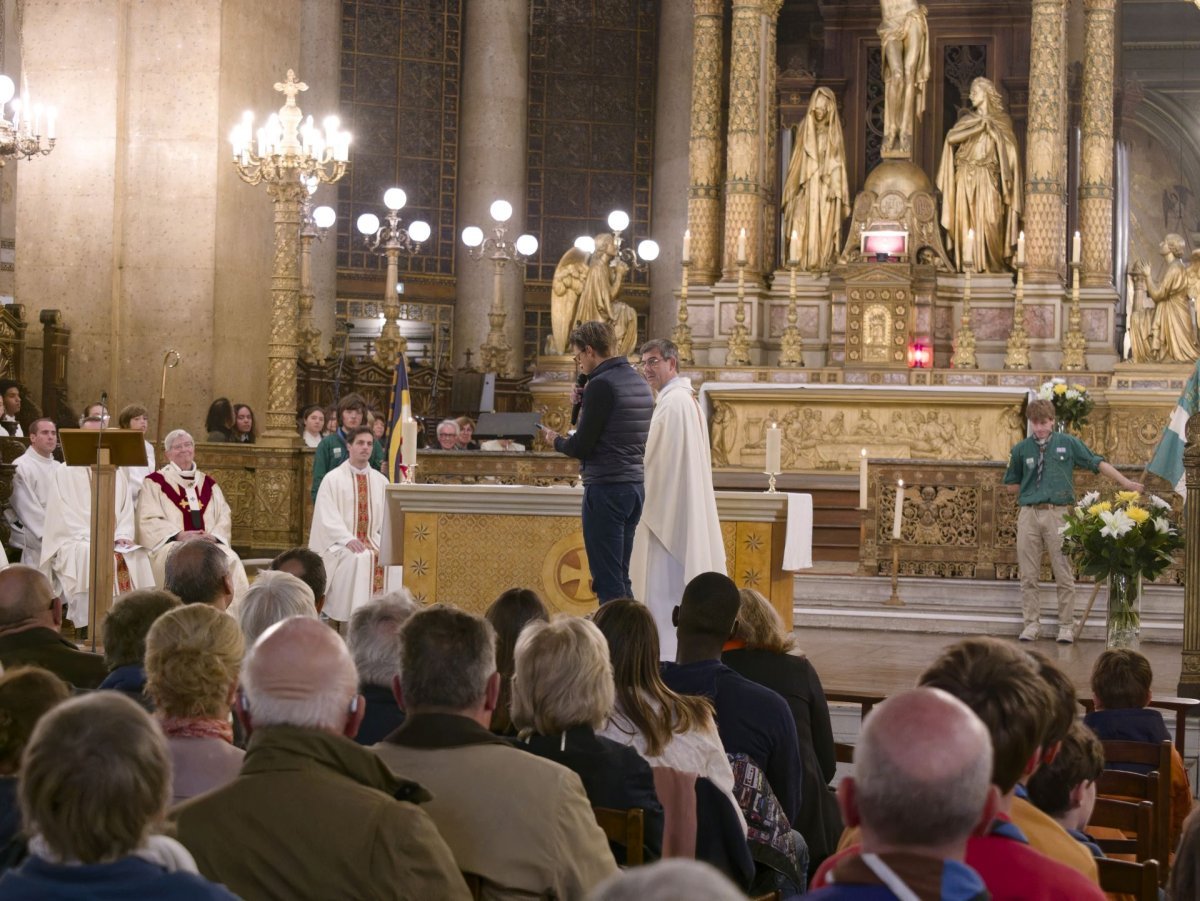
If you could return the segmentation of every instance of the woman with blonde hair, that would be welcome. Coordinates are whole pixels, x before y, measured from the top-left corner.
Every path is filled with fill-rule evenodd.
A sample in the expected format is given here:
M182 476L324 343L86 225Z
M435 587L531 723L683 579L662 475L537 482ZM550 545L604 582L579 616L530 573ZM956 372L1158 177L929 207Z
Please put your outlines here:
M234 745L230 713L244 650L242 630L233 617L206 604L191 604L167 612L154 623L146 638L146 692L155 705L155 714L165 734L173 766L173 802L177 803L228 783L239 774L245 753Z
M828 786L836 772L836 760L828 706L820 680L810 661L795 646L795 636L786 631L778 614L762 594L752 589L742 589L733 638L725 646L721 662L746 678L778 693L787 702L795 722L803 769L801 792L803 802L799 817L791 826L803 835L809 847L811 869L835 850L843 825L833 792Z
M562 614L547 622L531 621L521 632L515 648L515 670L512 683L512 720L528 750L577 772L592 806L621 810L640 808L644 811L644 856L647 861L660 858L664 819L649 765L636 751L596 734L605 725L613 709L615 690L608 648L604 636L591 621ZM625 865L625 847L612 845L618 864Z

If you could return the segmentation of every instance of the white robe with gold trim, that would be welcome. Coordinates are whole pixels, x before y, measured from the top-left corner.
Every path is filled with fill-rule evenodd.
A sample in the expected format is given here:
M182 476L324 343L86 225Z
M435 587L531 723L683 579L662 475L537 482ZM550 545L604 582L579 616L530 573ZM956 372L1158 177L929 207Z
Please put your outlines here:
M369 467L364 471L367 478L367 498L364 540L369 550L359 553L353 552L345 545L358 536L356 526L359 513L354 470L347 461L328 473L322 481L316 498L309 540L309 548L322 556L326 569L327 589L323 613L333 620L346 621L355 609L369 602L383 588L377 572L382 531L385 515L385 491L388 481L384 475Z
M692 578L704 572L726 572L726 557L713 489L708 428L688 378L677 376L658 393L647 441L645 456L645 502L635 536L630 566L630 577L634 596L649 607L659 628L661 660L675 661L677 642L670 614L682 597L683 589Z

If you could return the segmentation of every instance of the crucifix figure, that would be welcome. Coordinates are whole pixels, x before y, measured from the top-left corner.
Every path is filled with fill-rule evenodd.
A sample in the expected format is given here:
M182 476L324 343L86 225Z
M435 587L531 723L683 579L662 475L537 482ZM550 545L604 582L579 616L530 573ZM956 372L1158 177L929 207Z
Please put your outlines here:
M925 88L931 72L929 54L926 9L914 0L881 0L882 22L877 31L881 40L883 75L885 89L883 157L911 159L913 154L913 137L917 122L922 118L925 107Z
M296 106L295 100L296 94L302 91L306 91L308 87L306 83L296 81L294 70L289 69L286 76L287 80L284 82L278 82L274 84L274 90L284 93L287 106Z

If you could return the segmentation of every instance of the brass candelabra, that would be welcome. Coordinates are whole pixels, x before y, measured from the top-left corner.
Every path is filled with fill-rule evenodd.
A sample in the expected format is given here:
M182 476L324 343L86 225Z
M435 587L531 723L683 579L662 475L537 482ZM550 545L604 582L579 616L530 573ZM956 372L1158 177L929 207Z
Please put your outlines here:
M678 362L682 365L695 365L694 350L691 328L688 322L689 315L687 307L688 289L688 274L690 266L690 260L686 256L682 261L682 274L677 322L672 334L672 340L676 346L678 354Z
M301 213L302 223L300 234L300 245L301 249L298 336L300 358L308 363L319 363L323 358L320 347L321 331L314 325L313 316L315 297L312 289L311 266L311 248L314 241L323 240L336 220L336 212L329 206L313 207L313 196L320 182L310 179L307 185Z
M786 264L790 272L789 301L787 315L787 324L781 335L781 351L779 361L779 365L783 367L804 367L802 337L798 324L798 317L796 283L796 274L799 263L799 259L789 259Z
M1007 343L1004 369L1025 370L1031 369L1030 349L1029 340L1024 321L1024 281L1023 272L1026 264L1018 261L1015 265L1016 271L1016 284L1014 300L1013 323Z
M964 273L965 277L961 323L955 339L955 350L950 360L952 368L967 369L978 369L978 364L976 358L976 339L972 327L971 301L970 297L971 289L971 265L968 261Z
M728 349L725 362L725 366L743 366L750 365L749 348L749 331L746 325L744 271L747 261L744 257L737 260L738 274L737 303L734 328L728 339Z
M1072 261L1070 265L1072 270L1071 302L1068 320L1068 329L1064 336L1062 346L1063 355L1061 365L1062 370L1074 371L1087 369L1086 358L1087 341L1082 331L1082 317L1079 285L1081 265L1080 261Z
M374 213L363 213L357 221L357 228L365 237L370 250L385 255L387 265L383 304L384 322L374 350L374 360L382 367L394 366L399 356L407 352L407 340L402 334L399 327L400 308L398 294L398 259L401 251L412 256L431 235L431 227L423 220L412 220L407 227L401 225L399 211L407 204L407 195L401 188L393 187L385 191L383 199L388 211L383 225Z

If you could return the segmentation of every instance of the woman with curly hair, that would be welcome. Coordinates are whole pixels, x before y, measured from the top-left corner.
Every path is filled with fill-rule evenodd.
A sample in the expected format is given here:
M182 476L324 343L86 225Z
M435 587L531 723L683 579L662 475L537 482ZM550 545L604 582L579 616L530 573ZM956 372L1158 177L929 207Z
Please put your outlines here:
M245 752L234 746L230 712L244 650L242 630L234 618L206 604L191 604L170 611L155 621L146 638L146 692L155 705L155 713L165 734L173 766L173 804L224 785L238 775Z

